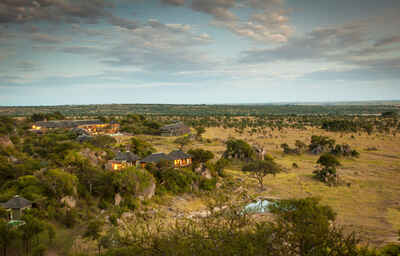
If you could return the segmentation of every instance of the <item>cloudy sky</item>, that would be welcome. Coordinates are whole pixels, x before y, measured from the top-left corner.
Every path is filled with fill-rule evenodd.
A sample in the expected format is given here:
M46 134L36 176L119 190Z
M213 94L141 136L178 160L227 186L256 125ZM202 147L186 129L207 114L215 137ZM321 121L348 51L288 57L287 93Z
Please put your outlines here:
M396 0L176 0L0 0L0 105L42 105L65 104L128 103L252 103L330 101L382 100L400 99L400 1Z

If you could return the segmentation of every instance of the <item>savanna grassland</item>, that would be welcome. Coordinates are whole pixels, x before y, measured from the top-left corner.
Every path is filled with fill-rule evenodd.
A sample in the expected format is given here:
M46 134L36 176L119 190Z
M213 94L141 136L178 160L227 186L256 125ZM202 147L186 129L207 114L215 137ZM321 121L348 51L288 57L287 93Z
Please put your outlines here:
M214 128L206 129L203 142L196 142L184 147L185 150L191 148L201 148L212 151L216 156L221 156L225 149L225 141L231 137L243 139L250 144L256 144L265 148L284 169L282 173L265 178L266 191L260 191L256 180L240 171L240 165L228 167L227 172L242 182L241 186L247 190L255 197L276 198L284 199L289 198L317 197L321 198L322 203L329 205L338 213L338 221L350 230L359 232L366 242L377 245L397 241L397 233L400 227L400 137L391 135L359 133L344 133L330 132L317 128L308 128L304 130L293 129L269 130L267 136L260 134L239 133L234 129ZM360 157L352 159L340 159L342 166L338 169L338 173L347 184L340 186L328 186L314 179L312 172L316 169L318 156L310 154L294 155L284 155L280 146L283 142L293 146L296 140L300 140L308 144L312 135L317 135L327 136L336 140L336 143L348 144L360 152ZM142 138L152 143L159 152L167 152L177 147L173 142L174 138L169 138L143 135ZM185 211L201 210L204 206L198 198L191 200L187 197L184 202L178 201L178 207ZM297 164L299 168L293 168L293 163ZM187 209L181 205L186 205Z
M10 228L7 210L0 207L0 228L3 233L1 247L9 255L104 255L108 256L153 255L192 255L193 250L208 255L243 255L251 247L255 251L248 255L310 255L319 249L319 256L337 250L333 255L386 256L399 249L400 210L400 121L394 105L382 105L384 112L356 114L359 110L374 111L370 106L350 106L328 107L329 112L320 114L326 106L298 108L298 111L316 111L310 115L281 113L297 109L292 106L278 106L275 110L279 115L266 114L270 107L254 106L193 106L167 106L174 110L169 114L85 115L69 115L70 108L56 107L57 112L35 112L29 116L16 116L0 117L0 202L5 202L19 194L35 204L23 216L24 225L17 229ZM78 120L89 118L99 119L102 123L120 123L120 133L81 137L76 129L56 128L38 132L30 129L35 122L46 120ZM132 152L142 159L156 152L168 153L178 149L190 153L194 164L183 168L176 167L170 159L142 166L138 164L115 171L108 167L118 154ZM269 198L274 203L270 213L243 215L243 207L250 202ZM160 136L163 125L179 122L190 127L191 134L170 137ZM256 178L257 165L268 169L262 180ZM320 161L326 154L336 161L332 166ZM334 171L333 176L318 177L318 171ZM152 105L148 111L163 110L157 105ZM333 114L339 111L357 111L350 114ZM181 107L187 115L175 115ZM261 149L264 160L260 160L256 152ZM218 109L215 115L210 114L214 108ZM288 207L294 207L292 212L287 212ZM260 115L251 115L255 111Z

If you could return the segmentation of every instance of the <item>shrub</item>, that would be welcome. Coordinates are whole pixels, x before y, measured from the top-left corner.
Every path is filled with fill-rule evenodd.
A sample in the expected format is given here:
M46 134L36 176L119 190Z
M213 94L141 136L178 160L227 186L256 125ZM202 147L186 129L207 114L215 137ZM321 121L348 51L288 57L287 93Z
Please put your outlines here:
M216 186L217 180L216 178L209 179L203 178L200 179L200 184L199 188L203 190L210 191L214 190Z

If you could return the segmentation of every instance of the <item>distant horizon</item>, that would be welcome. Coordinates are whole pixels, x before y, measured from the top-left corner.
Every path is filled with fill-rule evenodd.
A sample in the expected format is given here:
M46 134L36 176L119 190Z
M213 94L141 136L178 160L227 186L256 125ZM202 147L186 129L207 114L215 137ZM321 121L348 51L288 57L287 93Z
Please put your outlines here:
M189 105L187 106L194 105L332 105L330 104L337 105L353 105L359 103L366 103L361 105L380 103L382 103L377 105L385 105L384 103L400 103L400 99L395 99L391 100L362 100L340 101L292 101L270 102L256 102L252 103L248 102L216 103L104 103L82 104L57 104L35 105L0 105L0 107L4 108L9 107L48 107L77 106L105 105Z

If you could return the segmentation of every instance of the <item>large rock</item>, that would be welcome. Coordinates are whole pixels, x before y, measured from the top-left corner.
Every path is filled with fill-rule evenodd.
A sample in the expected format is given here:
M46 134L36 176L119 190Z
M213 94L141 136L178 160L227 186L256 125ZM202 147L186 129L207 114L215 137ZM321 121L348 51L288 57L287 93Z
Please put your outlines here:
M7 147L14 147L14 145L12 141L11 141L9 137L5 136L1 136L3 137L0 137L0 146Z
M97 152L93 151L88 148L85 148L80 151L80 153L81 155L88 159L89 163L95 166L97 166L101 164L105 161L103 157L107 154L104 152Z
M120 194L118 193L116 194L115 194L114 198L114 202L115 206L119 206L122 200L122 198Z
M66 196L60 199L61 203L64 203L67 207L71 208L75 208L76 206L76 200L71 196Z
M142 200L146 199L150 199L155 195L156 185L154 182L151 182L149 186L144 189L140 192L138 194L138 198Z
M200 167L195 168L194 171L198 174L207 179L212 179L212 176L210 170L202 163L198 166Z

